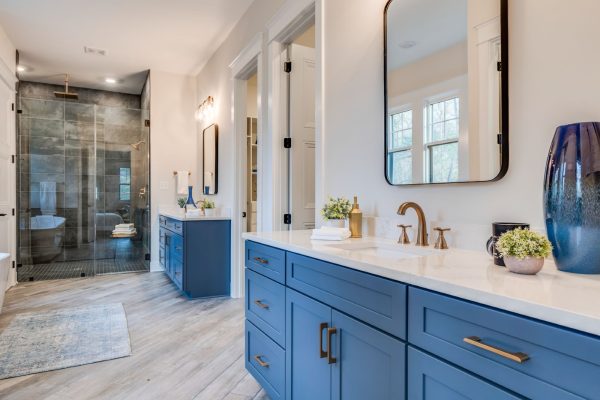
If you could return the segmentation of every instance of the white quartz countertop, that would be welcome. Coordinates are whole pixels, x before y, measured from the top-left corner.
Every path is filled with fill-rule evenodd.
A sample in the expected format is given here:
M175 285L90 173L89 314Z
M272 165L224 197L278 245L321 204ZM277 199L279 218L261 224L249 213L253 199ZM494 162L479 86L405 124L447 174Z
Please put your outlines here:
M528 276L511 273L504 267L495 266L491 257L484 252L453 249L447 250L436 250L431 246L427 248L398 244L393 240L374 238L350 239L338 242L310 241L310 231L286 231L280 232L245 233L243 238L250 240L387 278L538 319L600 336L600 275L578 275L558 271L552 260L546 260L543 270L535 276ZM344 249L344 245L374 244L388 247L397 246L415 254L420 253L425 255L408 258L393 257L393 253L381 254Z
M186 217L183 212L171 211L160 211L159 214L160 215L171 218L181 221L195 221L218 220L231 220L231 217L227 216L220 215L210 216Z

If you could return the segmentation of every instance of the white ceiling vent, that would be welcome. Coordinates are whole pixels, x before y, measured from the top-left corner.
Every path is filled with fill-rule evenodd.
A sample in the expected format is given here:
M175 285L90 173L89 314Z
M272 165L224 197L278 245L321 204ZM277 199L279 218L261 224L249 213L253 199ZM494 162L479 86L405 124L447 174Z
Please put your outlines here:
M107 53L108 52L104 49L94 48L86 46L84 46L84 53L92 55L105 56Z

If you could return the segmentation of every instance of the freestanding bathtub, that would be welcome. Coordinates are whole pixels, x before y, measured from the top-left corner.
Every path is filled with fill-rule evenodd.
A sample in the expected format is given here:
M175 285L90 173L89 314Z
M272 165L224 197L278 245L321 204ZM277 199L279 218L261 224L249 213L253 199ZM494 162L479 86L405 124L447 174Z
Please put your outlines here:
M31 239L31 252L33 263L37 264L50 262L57 257L61 253L64 239L64 228L66 219L63 217L42 215L40 216L31 217L30 221Z
M10 266L10 255L5 253L0 253L0 314L1 312L4 298L8 283L8 278Z

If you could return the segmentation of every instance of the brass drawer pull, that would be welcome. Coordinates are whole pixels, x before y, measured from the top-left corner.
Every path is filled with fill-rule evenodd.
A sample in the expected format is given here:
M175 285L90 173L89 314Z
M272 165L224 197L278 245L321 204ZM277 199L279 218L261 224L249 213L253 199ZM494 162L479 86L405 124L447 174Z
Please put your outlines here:
M463 339L463 341L469 344L479 348L493 353L516 362L518 363L522 363L530 359L527 354L520 352L515 352L515 353L507 351L491 345L485 344L482 339L476 336L471 336Z
M334 327L327 329L327 354L328 364L334 364L338 361L337 360L336 358L332 356L331 345L331 341L332 335L337 334L337 329Z
M257 363L262 367L264 368L268 368L270 364L262 360L262 356L256 355L255 354L254 358Z
M255 300L254 303L259 307L263 309L269 310L269 305L264 303L263 302L259 300Z
M270 262L266 259L259 257L254 257L253 259L257 262L261 264L265 264L265 265L269 263Z
M320 358L324 358L328 356L328 352L322 348L323 340L323 331L328 328L328 323L324 322L326 323L321 323L319 326L319 352Z

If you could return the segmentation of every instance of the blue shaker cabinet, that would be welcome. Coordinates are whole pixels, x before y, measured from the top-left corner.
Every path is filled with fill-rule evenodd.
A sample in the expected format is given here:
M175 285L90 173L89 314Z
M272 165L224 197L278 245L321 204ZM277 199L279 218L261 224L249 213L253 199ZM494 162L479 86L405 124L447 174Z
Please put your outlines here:
M220 296L230 295L230 220L203 220L181 221L161 215L159 219L160 226L159 247L159 262L167 275L180 290L190 298Z

